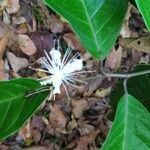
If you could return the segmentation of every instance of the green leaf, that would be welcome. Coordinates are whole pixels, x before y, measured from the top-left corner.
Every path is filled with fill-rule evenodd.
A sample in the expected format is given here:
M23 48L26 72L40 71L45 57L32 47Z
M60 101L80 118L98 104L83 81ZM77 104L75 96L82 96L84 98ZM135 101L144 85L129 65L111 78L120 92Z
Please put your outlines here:
M35 95L28 98L24 97L28 94L29 91L35 90L41 87L40 83L38 81L31 79L19 78L21 79L10 80L12 81L6 81L0 82L0 138L1 140L16 132L22 126L24 122L32 116L32 115L39 107L45 99L48 93L40 93Z
M142 104L150 111L150 79L150 74L146 74L146 75L139 76L128 79L127 85L128 93L132 95L137 99L139 99ZM121 81L117 83L113 89L113 90L110 96L110 103L112 107L112 114L111 112L110 117L111 121L114 117L116 110L119 99L121 98L124 93L123 83L122 80ZM132 72L137 72L146 70L150 70L150 65L137 65Z
M148 29L150 30L150 6L149 8L150 4L150 0L135 0L138 8L140 11L143 17L145 23Z
M67 20L68 20L70 24L80 39L83 44L87 49L95 58L102 59L106 57L116 40L123 22L124 16L126 12L128 0L45 0L45 4L46 4L60 14Z
M125 94L121 99L118 105L118 106L114 122L113 121L113 125L109 133L107 138L102 147L102 150L149 150L150 148L150 114L142 104L129 94Z

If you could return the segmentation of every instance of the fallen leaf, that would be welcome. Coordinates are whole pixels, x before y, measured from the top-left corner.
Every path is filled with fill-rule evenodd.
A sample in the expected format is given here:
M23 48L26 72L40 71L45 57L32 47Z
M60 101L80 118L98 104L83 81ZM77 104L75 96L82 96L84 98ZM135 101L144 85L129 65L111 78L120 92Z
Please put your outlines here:
M108 56L105 63L105 67L107 67L113 70L116 70L120 68L122 57L122 48L120 45L119 47L116 51L114 47L111 52Z
M78 122L78 129L81 135L84 135L92 133L95 129L93 125L87 123L89 122L82 119L84 118L80 118Z
M74 33L67 33L65 34L64 34L63 38L66 42L69 47L73 49L79 50L81 53L85 51L85 49L78 38L77 37Z
M64 27L63 22L60 21L56 16L52 15L50 18L50 23L51 21L50 28L53 33L61 33L63 31Z
M58 105L54 104L55 105L50 105L50 110L49 121L53 128L57 130L57 131L64 132L64 130L66 126L67 120L65 115L63 111L61 111L60 107Z
M4 80L5 78L4 65L4 63L2 59L0 59L0 80Z
M44 128L44 121L42 117L36 115L32 118L31 122L30 126L31 124L31 129L36 129L40 131L42 131Z
M8 4L6 9L9 14L13 14L17 12L18 12L19 8L20 10L19 0L8 0Z
M131 16L131 10L133 6L129 3L128 7L124 21L122 28L120 33L123 38L128 37L132 36L131 35L131 32L129 26L129 19Z
M3 10L3 15L2 13L3 17L3 20L2 20L5 24L10 25L11 23L11 18L7 11L5 10Z
M27 59L25 58L17 57L11 52L7 52L6 55L11 66L14 72L16 73L23 68L27 67L29 64Z
M32 142L33 144L33 138L32 137L30 124L28 121L27 124L23 125L24 126L20 129L18 133L21 138L25 141L26 145L29 145L27 146L31 145Z
M19 44L21 51L25 54L29 56L31 56L35 54L37 50L35 45L31 39L29 38L30 37L24 34L19 34L18 37Z
M119 40L119 44L124 47L126 48L130 48L143 52L150 54L150 36L144 36L142 37L127 38L120 38Z
M5 78L5 76L4 69L5 71L4 67L3 56L7 45L9 41L7 40L9 40L6 34L1 40L0 43L0 80L4 80Z
M96 93L95 91L94 96L99 97L104 97L108 95L111 91L112 88L110 87L106 88L104 88L96 90Z
M72 129L75 129L78 125L73 115L71 115L71 119L73 120L69 121L69 122L67 126L67 133L70 134L72 134L70 133L74 130Z
M97 79L92 79L87 81L87 83L89 84L85 85L83 94L85 95L83 96L91 96L95 90L99 87L102 81L102 78L95 78Z
M75 118L80 118L81 117L84 110L87 106L87 103L85 99L82 99L78 100L72 100L71 102L72 108L72 112Z
M38 143L41 139L42 135L40 131L35 129L32 129L32 136L35 143Z
M52 49L54 43L53 36L52 34L46 31L38 31L31 33L30 36L31 39L35 45L37 49L37 53L35 54L39 57L38 58L42 56L43 56L44 52L44 50L48 52Z
M68 149L83 150L88 150L89 148L89 147L95 139L96 137L100 132L98 129L94 131L89 134L82 136L79 138L71 142L67 147Z
M17 17L19 16L16 16L12 17L12 20L13 24L19 25L20 24L26 23L26 19L23 17L21 16Z
M2 11L7 5L8 4L7 0L0 0L0 11Z

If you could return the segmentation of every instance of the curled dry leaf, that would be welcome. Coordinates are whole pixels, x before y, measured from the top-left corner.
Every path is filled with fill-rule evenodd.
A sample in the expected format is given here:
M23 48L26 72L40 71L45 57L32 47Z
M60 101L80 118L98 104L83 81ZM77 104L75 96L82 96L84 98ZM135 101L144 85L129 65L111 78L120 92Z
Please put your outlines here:
M9 52L7 52L6 55L11 66L14 72L16 73L20 70L28 66L29 64L27 59L23 58L16 57L13 53Z
M21 51L25 54L29 56L34 55L35 54L37 50L35 45L31 39L29 38L30 37L24 34L19 34L18 36L19 44Z
M62 112L59 106L55 104L56 105L51 106L53 105L50 105L50 112L51 110L49 117L49 121L53 128L57 130L57 131L64 132L64 130L66 126L67 120L65 115L63 111Z
M119 40L119 44L124 47L127 48L132 48L136 50L150 54L150 36L144 36L142 37L127 38L120 38Z
M10 14L14 14L14 13L18 12L19 8L20 8L19 1L20 0L7 0L8 2L7 8L6 8L8 13Z
M63 37L63 38L66 42L68 46L74 49L76 49L80 51L81 52L85 51L84 47L83 46L75 34L71 33L66 33Z
M111 52L107 58L105 64L105 66L113 70L116 70L120 68L122 57L122 48L120 45L119 47L116 51L114 47Z

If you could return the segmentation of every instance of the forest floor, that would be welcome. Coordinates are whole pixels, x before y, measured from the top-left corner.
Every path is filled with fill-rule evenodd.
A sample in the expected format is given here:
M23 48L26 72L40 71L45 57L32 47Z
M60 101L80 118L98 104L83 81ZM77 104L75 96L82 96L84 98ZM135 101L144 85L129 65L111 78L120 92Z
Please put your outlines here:
M82 79L87 83L78 85L78 88L67 88L70 99L67 98L65 90L61 88L61 94L56 95L55 101L47 101L21 129L15 134L5 140L0 142L0 150L5 150L9 149L16 150L24 149L31 150L57 150L66 149L74 150L72 149L81 150L96 150L100 148L104 141L112 124L108 116L114 111L109 102L109 97L118 79L97 77L95 76L101 73L102 66L101 62L92 58L83 46L65 19L58 15L43 4L41 0L21 0L20 2L17 0L7 6L6 1L0 1L1 5L0 14L1 19L0 24L0 69L6 71L0 71L0 80L6 80L21 77L40 78L46 76L42 72L31 70L28 66L32 66L36 67L36 63L44 54L44 50L48 52L54 47L54 39L60 39L60 44L63 50L68 46L74 49L74 52L78 52L80 53L87 71L95 71L92 73L87 73L82 75ZM130 37L128 38L143 36L148 32L140 15L136 8L130 5L119 37L109 56L103 61L103 65L105 71L110 73L117 72L125 73L131 71L136 64L141 63L149 64L149 54L144 53L139 49L134 49L138 46L133 44L133 47L128 47L121 38Z

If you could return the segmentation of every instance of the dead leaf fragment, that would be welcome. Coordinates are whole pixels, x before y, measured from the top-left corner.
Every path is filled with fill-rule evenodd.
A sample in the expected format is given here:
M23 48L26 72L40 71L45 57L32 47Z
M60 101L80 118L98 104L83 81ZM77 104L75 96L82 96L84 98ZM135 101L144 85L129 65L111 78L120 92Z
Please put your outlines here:
M150 54L150 36L144 36L142 37L127 38L120 38L119 40L119 44L124 47L128 48L132 48L136 50Z
M33 41L29 38L30 37L24 34L19 34L18 37L20 49L21 49L23 53L29 56L34 55L35 54L37 50L35 44L34 45Z
M116 70L120 68L122 56L122 48L120 45L119 47L116 51L114 47L111 52L107 58L105 64L105 66L113 70L113 69Z
M7 8L7 12L10 14L13 14L17 12L18 12L19 8L20 8L19 1L20 0L8 0L8 4L6 10Z
M53 14L50 18L50 23L51 21L50 28L53 33L61 33L63 31L64 27L63 23L55 16Z
M109 88L103 88L96 91L94 95L98 97L104 97L108 95L111 91L111 87L107 87Z
M97 135L98 135L100 131L98 130L96 130L92 132L91 133L84 136L82 136L79 138L70 143L70 144L66 147L70 149L81 150L88 150L89 148L87 147L91 145L89 144L93 144L92 143L95 139Z
M84 48L80 41L75 34L71 33L66 33L63 37L63 38L66 42L69 47L73 49L79 50L80 52L84 52L85 49Z
M0 80L4 80L5 78L4 67L4 63L2 59L0 59Z
M23 68L27 67L29 64L27 59L23 58L16 57L12 52L7 52L6 55L12 68L15 73L16 73Z
M51 110L49 117L49 121L53 128L54 128L60 131L63 131L64 127L65 128L67 121L67 120L63 111L62 112L59 106L55 104L56 105L51 106L53 105L50 105L50 112Z
M42 56L43 56L44 52L44 50L48 52L52 49L54 41L53 38L52 34L46 31L38 31L31 33L30 36L31 39L35 45L37 49L37 51L36 55L39 56L38 58Z
M82 99L78 100L74 100L70 101L72 102L72 111L74 115L75 118L80 118L84 110L87 106L87 103L85 99Z

